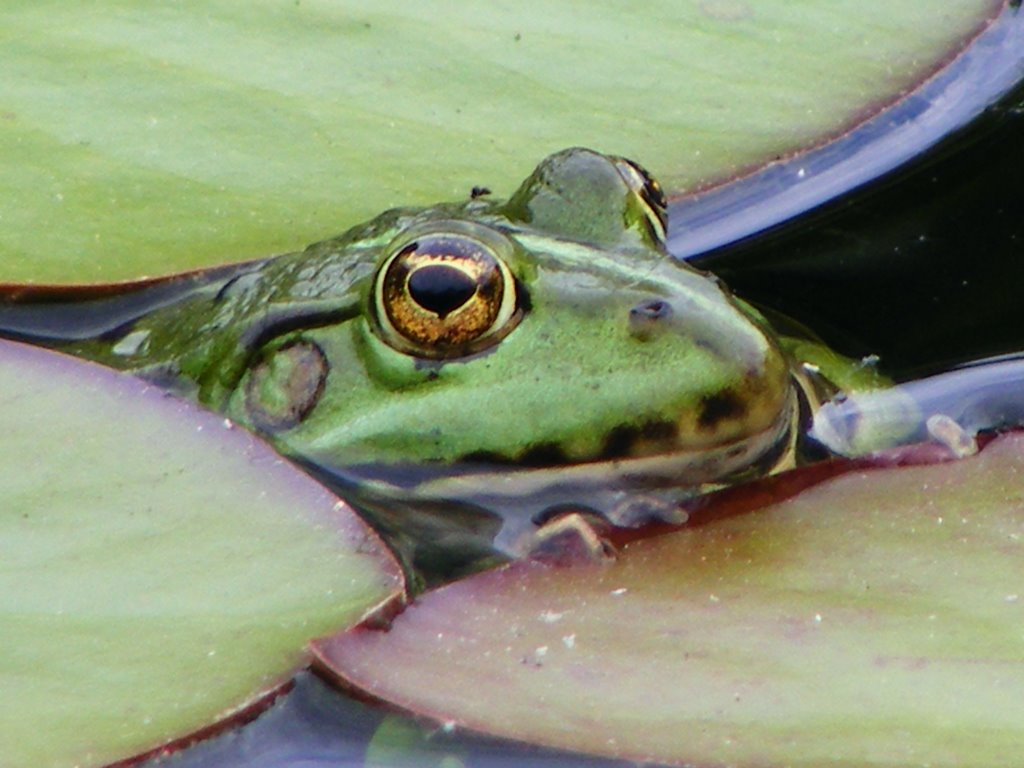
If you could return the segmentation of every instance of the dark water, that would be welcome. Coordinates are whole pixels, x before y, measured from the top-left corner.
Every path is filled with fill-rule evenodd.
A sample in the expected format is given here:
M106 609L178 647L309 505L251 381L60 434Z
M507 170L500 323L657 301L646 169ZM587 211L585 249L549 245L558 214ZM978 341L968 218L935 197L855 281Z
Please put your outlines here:
M445 733L435 727L397 718L382 710L344 697L311 674L305 673L298 677L295 688L250 726L210 739L176 755L154 761L146 766L173 768L360 768L367 764L368 743L378 734L377 741L369 749L372 767L407 766L421 768L469 766L500 768L612 768L623 763L524 746L512 746L502 741ZM387 742L415 745L414 749L406 750L404 759L385 747ZM389 739L379 736L388 732L394 735Z
M902 381L976 359L1024 349L1024 100L1024 17L1008 10L1004 22L982 37L964 60L953 67L963 78L943 76L895 110L836 146L822 150L810 166L822 166L814 172L838 185L845 177L859 184L858 164L878 147L881 157L868 167L886 168L890 157L913 156L909 162L891 172L753 236L692 257L692 263L718 274L738 295L802 321L836 349L853 356L878 355L883 370ZM750 181L751 189L771 197L771 184L759 179ZM952 133L942 134L942 113L951 106ZM673 233L673 244L685 250L686 232ZM964 126L964 107L974 107L974 119ZM786 166L788 176L804 164L799 158ZM929 148L915 155L917 137ZM841 157L844 147L853 154L850 162ZM732 218L741 222L747 214L741 211ZM798 194L787 186L780 195ZM762 223L755 217L746 231ZM884 132L891 125L893 140Z
M31 342L75 341L99 338L114 334L141 316L180 301L199 287L224 281L250 268L246 264L215 267L166 279L159 279L144 287L125 291L115 290L106 293L102 287L77 289L35 289L24 291L16 286L14 301L4 293L0 294L0 335L6 338Z

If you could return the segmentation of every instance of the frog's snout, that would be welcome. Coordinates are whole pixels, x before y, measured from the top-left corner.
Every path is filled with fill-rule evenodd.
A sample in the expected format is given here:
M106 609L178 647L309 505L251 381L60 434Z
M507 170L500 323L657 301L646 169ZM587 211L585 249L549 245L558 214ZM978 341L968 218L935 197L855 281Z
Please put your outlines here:
M769 334L755 321L731 303L725 293L693 293L687 296L647 296L628 308L628 334L633 340L651 348L652 359L666 360L674 375L666 379L665 391L675 393L677 410L662 440L648 440L638 452L727 449L754 444L758 455L780 435L790 421L794 402L787 360ZM739 463L743 450L735 459Z
M665 330L674 312L671 303L661 299L645 300L629 310L629 330L632 335L639 340L644 341Z

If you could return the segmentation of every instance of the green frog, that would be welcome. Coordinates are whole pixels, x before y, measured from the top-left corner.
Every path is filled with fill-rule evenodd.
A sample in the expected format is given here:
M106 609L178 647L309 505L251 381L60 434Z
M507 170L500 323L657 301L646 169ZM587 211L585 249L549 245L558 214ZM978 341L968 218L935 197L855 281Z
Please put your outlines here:
M522 549L542 523L561 512L584 509L626 526L653 517L681 520L680 499L794 465L798 442L816 407L840 389L876 388L884 382L871 365L837 356L807 337L781 335L758 310L738 299L718 279L670 258L665 249L667 201L658 183L639 164L576 147L547 157L506 201L476 193L463 202L394 210L304 250L241 266L178 291L172 300L118 320L96 338L57 345L68 351L156 381L267 437L281 452L323 472L385 517L410 499L434 512L420 538L454 537L467 526L506 550ZM385 520L384 525L398 532L403 523ZM459 527L436 522L458 517Z

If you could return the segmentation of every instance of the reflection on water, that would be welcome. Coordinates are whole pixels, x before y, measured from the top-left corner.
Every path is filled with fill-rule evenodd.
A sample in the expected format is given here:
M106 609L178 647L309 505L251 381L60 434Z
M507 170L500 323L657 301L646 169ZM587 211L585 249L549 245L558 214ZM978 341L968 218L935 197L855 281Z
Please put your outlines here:
M539 768L611 768L633 764L595 758L579 757L560 752L472 737L430 729L343 696L312 675L305 673L297 677L295 689L249 726L208 740L172 757L153 760L144 764L146 768L305 768L378 768L406 766L410 768L521 768L526 765Z
M181 768L296 768L363 766L365 746L382 718L381 713L338 695L321 682L307 674L300 675L293 691L281 699L249 726L205 741L174 757L154 760L145 765L172 765Z

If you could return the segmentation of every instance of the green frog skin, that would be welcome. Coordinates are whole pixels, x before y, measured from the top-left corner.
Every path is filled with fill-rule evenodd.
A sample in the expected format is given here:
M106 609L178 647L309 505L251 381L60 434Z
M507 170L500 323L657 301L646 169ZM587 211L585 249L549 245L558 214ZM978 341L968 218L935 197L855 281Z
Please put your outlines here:
M670 258L664 248L666 209L663 191L643 169L627 160L575 147L546 158L506 202L482 198L421 208L396 209L307 249L240 268L124 325L101 339L67 344L62 349L159 382L266 436L283 454L340 472L387 497L411 468L417 468L415 495L425 499L460 499L526 522L504 526L500 546L508 547L546 507L580 504L624 523L677 508L678 498L791 464L800 404L818 399L803 363L814 345L780 342L759 313L734 297L717 279ZM836 370L850 369L849 361L831 356L826 363Z

